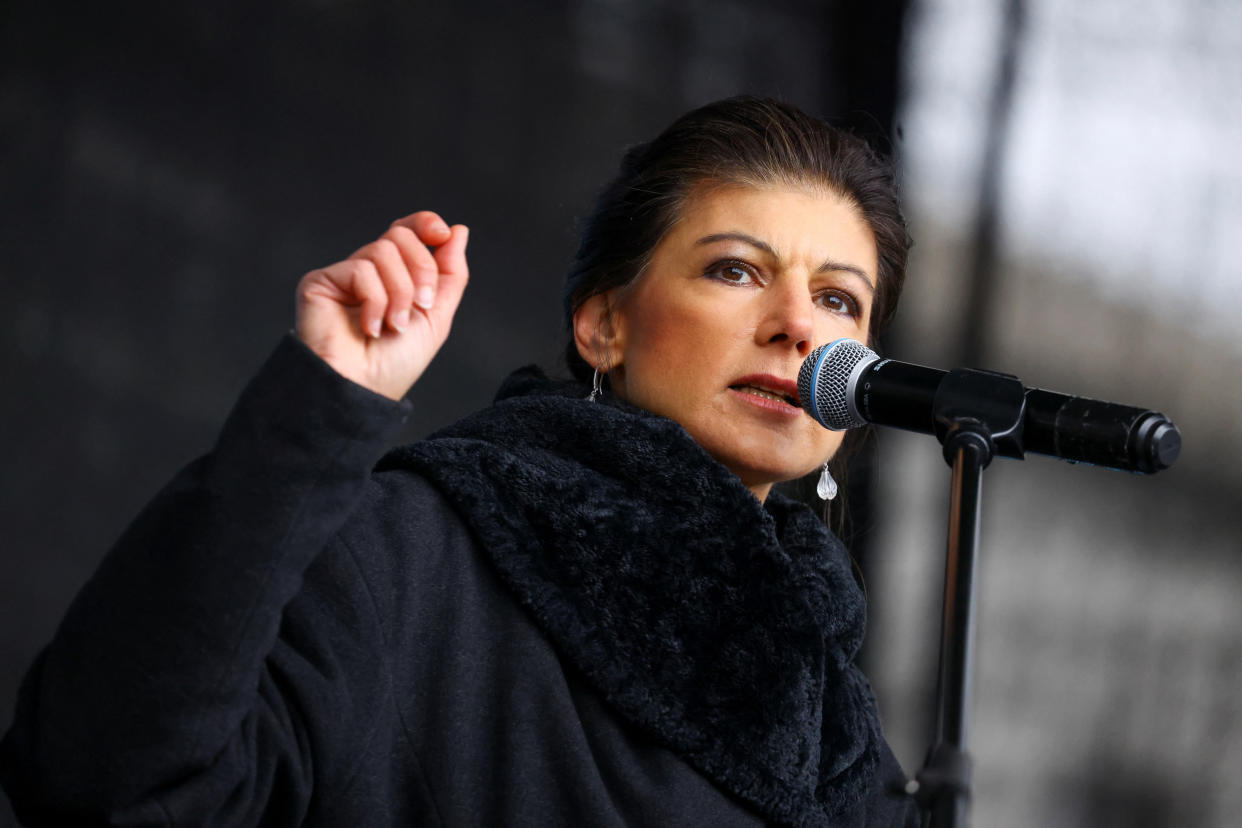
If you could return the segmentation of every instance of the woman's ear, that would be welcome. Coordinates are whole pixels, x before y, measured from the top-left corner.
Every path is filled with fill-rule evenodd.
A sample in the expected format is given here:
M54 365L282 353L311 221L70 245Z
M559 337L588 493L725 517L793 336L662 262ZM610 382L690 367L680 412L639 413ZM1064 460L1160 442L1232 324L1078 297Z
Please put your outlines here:
M578 309L573 316L574 339L579 354L588 364L605 372L618 368L621 364L624 344L624 331L623 320L613 301L613 290L590 296Z

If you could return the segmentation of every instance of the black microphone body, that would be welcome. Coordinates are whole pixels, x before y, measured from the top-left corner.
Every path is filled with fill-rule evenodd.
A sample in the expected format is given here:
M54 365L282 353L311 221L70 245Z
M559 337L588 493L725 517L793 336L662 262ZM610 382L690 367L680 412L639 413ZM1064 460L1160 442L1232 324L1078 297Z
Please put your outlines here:
M995 435L995 453L1021 459L1026 452L1048 455L1072 462L1151 474L1173 464L1181 448L1180 432L1168 418L1156 411L1033 388L1024 388L1013 376L966 369L947 371L878 357L874 352L853 340L844 339L819 347L805 360L799 375L799 394L802 407L823 426L838 430L871 423L936 435L942 442L949 427L944 415L947 408L968 419L977 408L980 420L987 420L987 412L998 409L996 396L1011 396L1007 403L1016 414L1016 422Z

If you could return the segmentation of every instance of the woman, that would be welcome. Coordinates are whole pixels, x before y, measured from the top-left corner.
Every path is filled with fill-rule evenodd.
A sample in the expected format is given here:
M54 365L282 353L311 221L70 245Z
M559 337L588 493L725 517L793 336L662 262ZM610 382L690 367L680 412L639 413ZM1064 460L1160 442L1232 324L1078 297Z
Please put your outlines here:
M184 470L137 519L84 590L26 679L0 770L18 815L31 823L407 825L914 825L913 803L892 791L903 778L882 737L871 691L853 663L865 611L844 550L807 509L770 492L772 485L825 466L842 439L799 412L793 380L813 346L841 336L868 339L893 311L908 247L889 172L860 143L783 104L740 97L690 112L650 144L631 149L597 207L566 285L572 368L582 382L554 383L532 368L510 377L492 407L372 465L410 405L401 401L443 343L467 280L466 229L425 211L405 218L345 261L307 274L298 286L297 325L242 395L213 451Z

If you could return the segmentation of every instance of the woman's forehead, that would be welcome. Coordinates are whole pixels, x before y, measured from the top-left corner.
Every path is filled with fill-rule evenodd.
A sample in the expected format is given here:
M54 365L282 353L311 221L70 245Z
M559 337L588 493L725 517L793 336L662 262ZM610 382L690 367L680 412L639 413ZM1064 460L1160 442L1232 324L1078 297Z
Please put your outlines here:
M874 275L875 243L869 227L853 202L823 188L782 186L752 187L733 186L704 189L690 194L683 204L678 221L661 245L671 242L679 247L696 246L708 241L734 239L768 251L777 256L814 252L815 248L830 247L832 253L851 252L862 259L858 264Z

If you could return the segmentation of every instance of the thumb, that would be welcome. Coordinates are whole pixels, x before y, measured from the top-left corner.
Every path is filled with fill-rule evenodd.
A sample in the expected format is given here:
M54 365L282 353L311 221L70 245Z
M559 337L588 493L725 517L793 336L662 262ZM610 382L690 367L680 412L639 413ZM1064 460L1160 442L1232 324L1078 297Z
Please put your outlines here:
M453 226L450 230L449 240L435 248L434 257L442 274L467 273L467 264L465 256L469 233L469 227L459 224Z
M461 224L452 226L449 240L435 249L434 256L440 275L437 293L438 299L437 304L442 301L446 303L446 307L455 308L461 297L469 277L466 250L469 234L469 228Z

